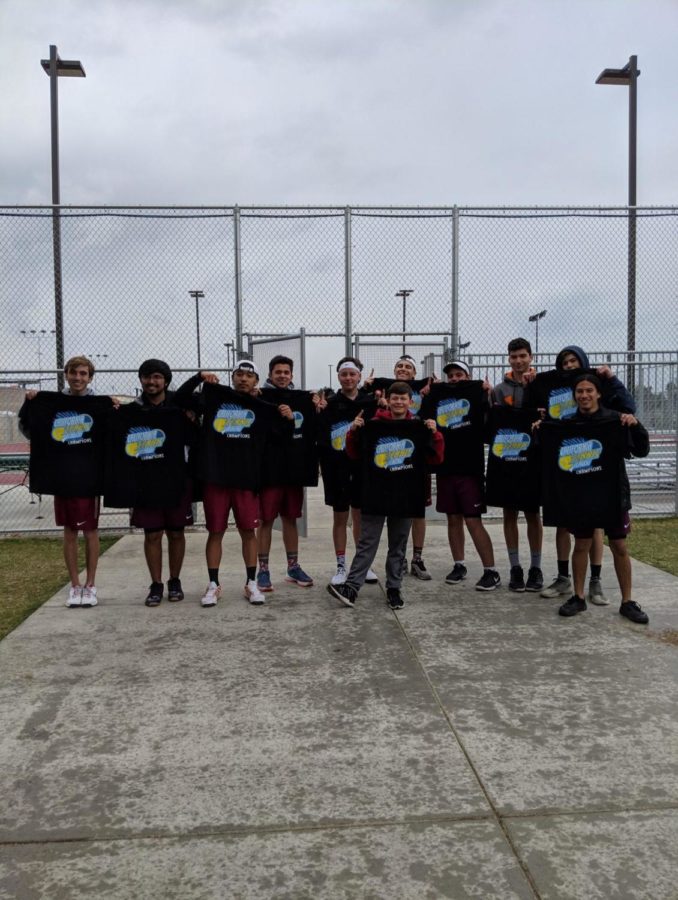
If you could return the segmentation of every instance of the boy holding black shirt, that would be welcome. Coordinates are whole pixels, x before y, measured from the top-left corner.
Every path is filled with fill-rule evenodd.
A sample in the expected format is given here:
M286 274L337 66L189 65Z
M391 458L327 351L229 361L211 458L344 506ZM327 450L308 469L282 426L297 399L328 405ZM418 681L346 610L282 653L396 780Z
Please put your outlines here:
M262 399L275 404L283 415L290 414L294 422L293 434L277 446L268 448L265 459L264 485L260 494L261 521L257 533L259 570L257 576L258 589L263 592L273 591L269 568L269 560L273 523L279 514L282 521L282 536L287 558L287 572L285 580L303 587L312 587L313 579L300 566L298 556L299 537L296 520L302 516L304 487L316 485L318 476L315 443L316 424L313 417L320 403L319 395L293 390L293 361L288 357L277 355L270 360L268 377L263 387Z
M96 606L98 601L95 580L100 548L98 528L100 500L96 493L85 496L76 496L61 494L54 496L54 511L56 524L63 527L63 553L71 584L65 606L71 608ZM70 446L75 449L72 478L64 470L53 473L63 483L68 480L81 482L85 475L76 456L78 445L91 445L92 428L99 430L96 422L89 413L79 414L75 411L64 426L59 426L59 417L66 414L57 412L51 432L51 438L58 443L50 446L64 450ZM74 397L90 397L95 395L91 385L95 369L93 363L86 356L76 356L66 362L64 369L67 385L61 393ZM30 440L31 420L40 418L39 397L59 397L46 392L31 390L26 392L26 401L19 412L19 423L22 433ZM48 445L36 438L31 453L31 488L37 493L49 493L49 483L43 488L36 481L41 475L38 457L47 453L51 460L54 455ZM78 561L78 533L82 529L85 541L86 580L84 585L80 584ZM110 406L110 398L97 398L101 402ZM64 455L58 457L65 466L68 462L68 458ZM42 416L54 416L45 409ZM98 464L94 461L94 468L98 470Z
M386 590L388 606L395 611L404 605L400 590L406 546L413 518L422 514L425 501L426 463L439 464L443 457L443 441L433 420L415 420L410 411L412 388L405 382L395 382L386 389L387 410L379 409L366 428L362 411L355 417L347 436L347 451L350 458L363 461L363 481L361 516L361 534L345 584L327 584L327 591L347 607L353 607L377 552L384 524L388 530L388 551L386 565Z

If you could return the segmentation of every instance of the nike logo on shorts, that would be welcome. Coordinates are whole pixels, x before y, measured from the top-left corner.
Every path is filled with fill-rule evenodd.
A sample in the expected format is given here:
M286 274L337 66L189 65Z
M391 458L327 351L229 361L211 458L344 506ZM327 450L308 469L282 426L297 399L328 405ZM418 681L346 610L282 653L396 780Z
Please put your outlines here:
M82 522L76 522L76 527L79 527L85 524L87 520L83 520Z

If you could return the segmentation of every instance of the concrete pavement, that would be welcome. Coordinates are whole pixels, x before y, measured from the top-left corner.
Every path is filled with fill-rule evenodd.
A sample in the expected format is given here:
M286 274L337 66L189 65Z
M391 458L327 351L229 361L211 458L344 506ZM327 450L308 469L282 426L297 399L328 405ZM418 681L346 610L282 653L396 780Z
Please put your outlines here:
M312 590L285 584L280 536L276 534L270 563L276 590L263 608L251 607L241 596L243 573L236 531L227 533L221 579L225 594L216 609L199 608L205 584L204 534L191 534L183 578L186 600L149 610L142 605L148 583L140 536L126 536L101 559L98 608L67 611L60 593L0 644L0 897L5 898L513 898L678 898L678 606L678 579L639 563L634 566L637 599L651 615L649 629L621 619L614 604L565 621L556 615L557 602L502 590L486 595L472 590L481 570L469 542L469 580L457 588L443 584L450 563L444 526L430 525L425 556L435 581L405 580L406 607L396 614L388 610L381 587L365 587L354 611L341 606L324 591L333 566L329 515L316 491L310 498L310 536L301 546L301 563L317 580ZM491 527L503 581L508 569L499 526ZM618 599L609 554L602 574L607 593ZM545 537L545 576L555 572L552 534Z

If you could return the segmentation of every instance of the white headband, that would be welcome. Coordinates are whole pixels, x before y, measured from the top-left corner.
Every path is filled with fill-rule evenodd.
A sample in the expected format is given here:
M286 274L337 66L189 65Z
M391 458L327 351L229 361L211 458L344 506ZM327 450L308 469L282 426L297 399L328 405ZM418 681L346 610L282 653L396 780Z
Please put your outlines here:
M338 366L337 372L344 370L350 370L358 372L360 375L360 369L354 362L350 361L345 361Z

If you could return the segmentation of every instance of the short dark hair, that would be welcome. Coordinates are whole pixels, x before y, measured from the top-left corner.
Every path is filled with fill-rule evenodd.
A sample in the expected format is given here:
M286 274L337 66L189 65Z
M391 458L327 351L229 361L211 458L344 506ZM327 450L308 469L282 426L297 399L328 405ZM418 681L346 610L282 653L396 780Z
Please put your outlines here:
M336 371L338 372L341 365L346 362L351 362L355 364L358 369L362 372L363 370L363 365L361 361L356 357L350 356L346 356L341 358L338 362L336 366Z
M294 367L294 364L292 359L283 355L276 355L270 360L269 365L269 374L271 374L275 366L280 364L289 366L292 371Z
M413 393L412 388L407 382L401 381L394 381L386 390L386 397L393 395L391 394L407 395L412 399Z
M585 373L576 377L573 383L573 391L577 387L579 383L586 381L590 382L602 396L602 384L598 376L592 373L587 374Z
M532 355L532 350L530 342L526 339L521 337L519 337L509 341L508 346L508 351L509 353L524 349L527 350L530 355Z

